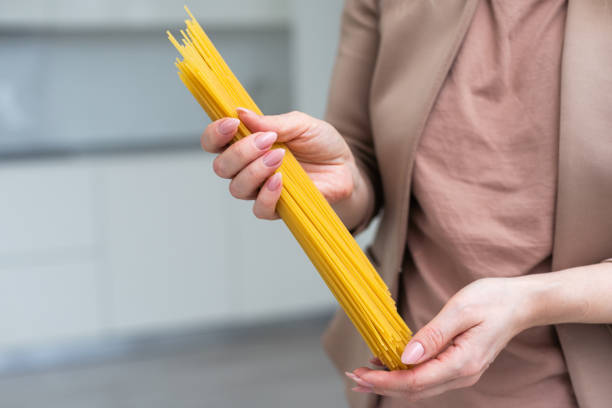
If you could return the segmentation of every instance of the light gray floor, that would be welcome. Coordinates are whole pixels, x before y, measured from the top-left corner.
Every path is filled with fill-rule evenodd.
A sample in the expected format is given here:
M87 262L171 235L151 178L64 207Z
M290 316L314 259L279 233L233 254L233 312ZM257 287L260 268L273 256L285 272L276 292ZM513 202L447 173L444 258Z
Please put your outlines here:
M247 407L251 408L292 407L346 407L342 391L342 382L322 351L320 341L324 324L311 322L303 326L293 324L288 327L238 331L220 336L212 342L209 335L201 338L191 336L189 341L177 342L165 341L163 345L136 347L134 351L116 356L107 356L98 362L76 363L18 374L5 374L0 377L0 408L72 408L125 407L136 408Z

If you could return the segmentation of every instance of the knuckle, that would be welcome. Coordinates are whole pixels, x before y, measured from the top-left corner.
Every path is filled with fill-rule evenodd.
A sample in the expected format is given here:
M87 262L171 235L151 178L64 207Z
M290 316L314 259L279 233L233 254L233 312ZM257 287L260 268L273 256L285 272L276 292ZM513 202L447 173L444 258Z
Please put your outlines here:
M201 136L201 143L203 148L208 151L214 149L212 138L213 133L214 135L213 125L212 123L207 126Z
M229 188L230 194L235 198L239 199L243 198L243 195L241 191L237 186L234 179L231 183L230 181Z
M411 375L406 378L404 391L414 393L422 391L425 389L425 385L422 382L418 381L417 377L412 375Z
M220 141L219 139L219 135L212 133L208 135L207 140L207 145L208 145L211 152L216 152L220 151L225 144Z
M257 200L253 206L252 211L255 217L259 219L265 219L265 216L257 202Z
M255 166L252 165L247 167L244 170L245 174L244 174L247 179L251 182L255 181L256 180L260 177L260 170Z
M474 303L461 298L454 304L454 310L457 315L462 317L463 319L467 319L471 321L478 319L479 313L480 315L481 308L474 304Z
M435 326L427 326L422 329L421 334L427 344L430 345L436 350L440 350L444 346L445 342L445 338L444 334L441 329Z
M253 207L253 213L257 218L262 219L272 219L274 212L270 205L270 199L266 197L266 195L260 193L254 202Z
M200 142L201 146L204 151L210 152L210 150L208 147L208 142L207 138L208 138L206 131L201 135L200 140Z
M470 360L462 364L458 371L459 376L464 377L469 377L477 375L481 370L482 366L478 361L474 360Z
M213 162L213 170L219 177L226 178L227 176L226 171L219 156L217 156Z
M235 154L237 160L242 163L246 162L248 159L248 154L247 147L245 143L237 143L236 146L234 154Z
M288 115L289 116L293 118L298 119L305 115L304 113L298 110L293 110L289 112Z
M287 120L284 124L281 133L288 133L291 129L300 128L306 123L309 122L310 117L307 114L297 110L293 110L287 114Z

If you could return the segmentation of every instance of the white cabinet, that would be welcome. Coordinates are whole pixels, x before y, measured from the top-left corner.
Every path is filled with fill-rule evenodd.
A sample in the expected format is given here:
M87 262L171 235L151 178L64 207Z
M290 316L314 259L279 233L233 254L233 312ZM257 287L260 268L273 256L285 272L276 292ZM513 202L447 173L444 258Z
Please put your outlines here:
M213 178L210 160L204 153L197 153L131 156L99 160L95 165L99 183L101 218L104 229L105 274L108 284L111 327L116 330L146 329L184 324L218 322L229 317L232 298L236 296L228 280L227 259L232 250L227 247L229 233L225 219L232 215L226 210L225 189L221 182Z
M251 202L230 201L229 194L225 194L233 223L230 235L234 255L231 259L232 265L231 271L239 276L236 280L241 296L237 298L241 318L249 321L290 316L299 313L310 313L324 309L331 310L335 301L316 270L312 265L288 229L281 220L273 221L259 220L254 217L251 211Z
M227 181L220 180L211 172L213 156L200 152L157 155L132 156L100 160L95 166L99 182L105 246L104 250L111 309L111 327L119 331L150 329L188 324L223 324L267 319L320 309L332 305L332 299L317 273L281 221L271 222L257 220L251 213L250 203L237 201L231 197L227 189Z
M81 261L45 266L0 266L0 348L28 345L45 344L49 342L98 335L101 328L99 294L95 266L91 261Z
M48 162L23 162L0 165L0 265L4 264L14 257L33 257L47 255L59 251L65 252L76 251L80 253L90 251L94 244L92 195L90 173L79 161L71 160Z
M99 334L101 326L101 314L96 265L96 241L91 171L78 160L6 163L0 166L0 347L5 347Z
M185 1L181 0L57 0L53 1L45 0L0 0L0 23L6 26L46 28L101 28L142 27L177 24L186 18L183 8ZM212 0L200 0L196 2L188 2L191 10L198 18L201 23L209 25L228 25L254 24L263 25L286 24L288 9L286 0L225 0L221 2Z

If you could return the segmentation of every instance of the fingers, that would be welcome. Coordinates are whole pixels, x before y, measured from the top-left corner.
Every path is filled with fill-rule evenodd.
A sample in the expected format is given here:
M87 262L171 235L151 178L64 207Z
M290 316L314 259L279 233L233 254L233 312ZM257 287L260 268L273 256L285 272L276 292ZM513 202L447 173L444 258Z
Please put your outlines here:
M407 345L402 355L401 359L404 364L417 364L436 356L446 348L446 347L456 336L477 325L479 321L474 320L470 314L466 313L461 313L461 311L451 306L445 307L425 326L418 331Z
M358 386L370 388L373 392L383 395L427 395L435 390L439 393L449 389L471 385L476 382L487 368L489 364L483 364L474 346L469 346L469 331L457 337L457 342L451 345L434 358L426 361L408 370L389 371L375 370L364 367L355 370L349 377L355 380Z
M266 182L259 192L256 200L253 206L253 213L258 218L271 220L279 218L275 210L282 188L282 177L281 173L274 173Z
M279 137L275 131L262 131L277 128L286 130L293 126L295 114L279 115L280 119L276 117L262 117L244 109L238 111L254 133L228 146L235 135L240 123L240 119L230 118L224 118L216 121L207 126L201 138L201 143L204 150L213 153L223 152L213 161L213 169L218 176L230 179L230 193L235 197L241 199L251 199L256 198L253 208L253 212L258 218L267 219L278 219L275 209L282 190L282 177L280 173L273 174L281 165L285 150L281 149L270 150Z
M270 131L275 131L279 136L279 141L285 142L290 140L305 132L313 123L317 123L317 119L311 117L304 113L296 111L278 115L269 115L261 116L245 108L237 108L238 116L251 132Z
M389 372L376 370L371 370L363 367L352 373L344 373L358 385L351 390L358 392L369 392L387 396L400 397L407 400L416 400L438 395L450 390L474 385L481 377L483 370L478 371L468 375L463 375L456 377L433 376L429 381L418 381L418 376L422 379L426 378L430 374L423 372L419 373L411 379L409 373L417 369L410 370Z
M356 370L352 373L371 386L375 391L382 391L402 393L414 393L421 392L430 388L441 385L461 377L463 373L463 353L454 350L449 347L443 354L440 359L433 359L426 362L409 370L386 371L378 370L373 370L363 367Z
M211 153L217 153L223 150L223 149L232 139L235 134L240 123L239 119L233 118L223 118L209 124L201 137L201 145L204 150Z
M273 149L264 154L262 157L250 163L233 178L230 184L230 192L235 198L244 199L252 199L256 197L257 190L263 183L281 164L285 153L285 149Z
M277 134L273 132L253 133L230 146L213 161L213 168L216 174L223 178L232 178L256 159L261 156L270 149L277 138Z

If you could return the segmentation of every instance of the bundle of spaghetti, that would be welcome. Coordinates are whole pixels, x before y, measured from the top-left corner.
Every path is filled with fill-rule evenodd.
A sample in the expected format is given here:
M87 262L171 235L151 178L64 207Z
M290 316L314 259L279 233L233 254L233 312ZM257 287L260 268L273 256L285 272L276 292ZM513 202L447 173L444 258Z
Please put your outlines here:
M298 161L282 143L276 143L274 147L282 147L287 150L282 163L277 171L283 173L283 189L276 209L315 267L372 352L391 370L408 368L400 361L401 354L412 333L397 312L395 303L387 287L343 223L303 169ZM234 75L194 17L185 6L190 19L185 21L187 30L181 30L182 40L178 42L169 31L167 35L184 59L176 59L179 77L212 120L228 117L237 117L236 108L243 107L262 115L262 113ZM241 122L233 141L240 140L251 133Z

